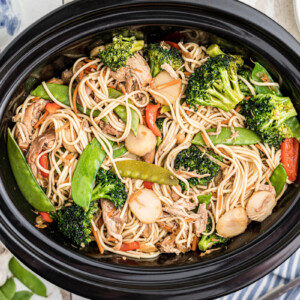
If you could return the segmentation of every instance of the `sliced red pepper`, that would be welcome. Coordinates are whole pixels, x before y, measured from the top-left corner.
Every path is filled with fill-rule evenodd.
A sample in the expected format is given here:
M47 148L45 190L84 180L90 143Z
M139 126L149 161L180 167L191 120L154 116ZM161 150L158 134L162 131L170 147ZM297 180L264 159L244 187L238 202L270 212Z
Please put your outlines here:
M43 219L45 221L49 223L53 222L53 220L50 216L48 212L39 212L39 213Z
M299 157L299 143L297 139L295 138L288 138L283 142L281 142L281 161L285 170L287 174L288 179L291 181L295 181L297 176L298 163Z
M155 122L156 122L158 111L160 108L160 104L155 104L157 105L152 104L148 104L146 108L146 122L149 129L153 132L155 136L161 137L161 133Z
M126 251L135 250L140 248L140 246L139 242L131 242L129 243L123 243L120 248L120 251Z
M144 187L148 189L152 189L153 183L148 181L144 181Z
M45 169L49 170L49 162L47 153L45 153L45 154L41 156L39 160L39 164ZM49 174L44 172L41 169L41 172L42 176L48 178L49 176Z
M165 41L165 43L166 43L172 47L177 49L180 50L180 48L178 44L174 42L170 41Z
M47 103L45 107L46 110L51 114L55 113L57 110L61 108L58 104L54 103Z

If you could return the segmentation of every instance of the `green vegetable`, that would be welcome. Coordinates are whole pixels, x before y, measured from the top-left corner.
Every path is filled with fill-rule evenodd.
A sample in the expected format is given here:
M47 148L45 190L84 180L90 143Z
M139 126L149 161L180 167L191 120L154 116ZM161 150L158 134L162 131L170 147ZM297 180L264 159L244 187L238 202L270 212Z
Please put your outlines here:
M267 143L277 148L280 146L280 142L286 138L293 137L291 129L286 125L285 121L297 115L297 113L289 97L282 97L271 94L260 94L253 97L248 100L244 100L241 104L241 113L246 117L246 121L249 128L258 134L264 143Z
M107 199L113 202L116 208L121 208L125 203L127 198L127 194L125 186L118 177L118 176L109 171L100 168L96 176L96 186L93 191L92 196L92 201L102 199Z
M262 77L267 76L267 78L271 81L269 82L274 82L272 78L268 72L262 65L257 62L256 62L254 67L252 71L252 79L257 82L263 82L261 79ZM275 94L279 96L283 96L282 95L278 87L274 86L270 87L266 86L261 86L255 85L255 88L258 94Z
M26 200L33 206L36 210L44 212L54 211L55 209L51 202L46 195L36 180L21 150L12 135L10 129L8 129L8 136L7 147L8 155L11 167L18 186Z
M163 105L160 110L160 113L163 114L163 113L171 111L171 110L169 106Z
M298 117L292 117L285 121L285 124L290 128L292 136L295 137L300 143L300 124L297 118Z
M159 166L145 162L141 161L130 160L116 161L116 165L121 176L130 178L139 179L146 181L153 182L166 185L178 185L178 179L168 170ZM111 171L115 173L114 169Z
M215 145L219 144L230 145L248 145L255 144L260 142L260 137L254 132L248 129L236 127L234 127L234 131L238 132L238 136L237 137L232 139L230 138L232 134L231 129L232 128L227 127L223 127L221 130L220 134L218 136L214 135L210 135L209 137L213 144ZM201 135L200 131L194 138L192 141L193 144L205 146L206 145ZM208 132L216 132L216 128L212 128L205 131Z
M215 232L210 235L202 235L198 245L199 250L204 252L211 248L215 246L219 246L218 247L226 245L230 240L229 238L224 238L216 234L216 232ZM208 220L206 228L205 233L209 233L211 231L212 227L212 223L211 218L208 218Z
M32 273L28 270L23 267L16 259L16 258L12 257L9 263L9 268L12 274L22 283L34 293L40 296L45 297L47 296L47 290L43 282Z
M218 56L210 58L202 67L197 69L190 77L187 85L185 102L196 110L198 105L217 107L225 111L228 111L234 108L244 97L239 87L237 74L238 68L238 61L233 56L227 55L218 55Z
M118 146L114 145L113 148L113 157L114 159L119 157L123 155L128 152L125 146L124 145Z
M240 89L244 96L248 96L252 95L250 90L246 84L240 79L239 80L239 85ZM238 71L238 75L242 77L248 81L249 81L249 79L250 71L246 69L242 68L241 67ZM255 87L253 86L254 91L255 91Z
M161 137L157 137L157 146L158 146L162 143L163 135L163 123L165 119L166 118L159 118L156 120L156 124L160 131L161 135Z
M208 193L210 194L202 195L197 196L198 202L199 204L206 203L204 204L209 205L210 201L211 201L212 193Z
M27 300L32 299L30 298L34 295L31 292L27 291L18 291L20 292L16 292L12 299L13 300Z
M195 172L200 175L207 174L211 175L200 179L196 177L189 178L188 181L191 186L204 185L212 181L213 178L218 175L220 170L220 166L216 163L212 161L205 155L201 151L197 146L193 145L186 149L185 149L178 153L174 163L174 169L191 172ZM208 153L212 156L221 161L223 158L212 153ZM183 190L186 190L185 184L180 181L180 186L181 184Z
M81 207L75 204L71 206L65 206L60 209L53 217L54 221L56 221L58 226L59 231L66 237L71 240L71 243L82 248L91 242L90 235L92 233L91 224L91 220L93 219L93 215L98 211L98 206L97 202L91 202L88 208L88 211L86 211Z
M104 50L100 51L98 55L101 59L104 65L108 66L112 71L117 71L121 66L126 67L127 61L128 58L133 56L134 52L141 50L144 46L144 40L136 40L135 36L126 37L121 34L112 38L112 43L107 44Z
M94 181L97 173L102 163L106 156L105 151L101 149L101 145L95 137L90 143L84 150L81 155L79 159L75 170L73 176L71 187L71 191L72 197L75 203L80 206L87 210L88 210L94 186Z
M176 70L182 66L184 62L183 61L182 57L178 49L171 47L169 49L161 47L158 43L153 43L148 45L148 46L145 50L145 54L148 59L149 66L151 71L152 77L154 77L162 71L161 65L165 63L169 64L174 70Z
M13 297L15 293L16 289L16 285L13 278L9 278L0 288L0 300L11 300Z
M272 174L270 178L270 181L272 185L275 189L276 191L276 195L279 195L283 189L285 185L287 178L287 174L282 164L280 163L275 169Z

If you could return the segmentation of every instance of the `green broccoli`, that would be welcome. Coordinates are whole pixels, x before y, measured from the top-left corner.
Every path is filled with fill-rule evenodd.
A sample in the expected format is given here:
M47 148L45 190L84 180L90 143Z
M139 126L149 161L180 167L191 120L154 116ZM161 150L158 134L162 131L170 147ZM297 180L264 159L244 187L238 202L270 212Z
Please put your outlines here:
M134 52L140 50L144 47L144 40L136 40L135 36L127 37L120 35L112 37L112 43L106 45L104 50L100 51L98 54L104 64L109 67L113 71L117 71L121 66L125 67L127 63L128 58L133 56Z
M251 93L248 86L240 79L238 79L240 89L244 96L250 96L251 94ZM245 69L239 69L238 71L238 75L242 77L248 81L249 81L249 70ZM255 91L255 87L253 86L254 91Z
M118 177L118 176L114 174L110 171L100 168L96 176L96 186L93 191L91 201L97 200L102 198L107 199L111 201L115 204L116 208L119 208L123 206L127 198L127 194L125 186Z
M198 245L199 250L204 252L211 248L215 246L223 246L227 244L230 240L229 238L225 238L218 235L215 232L209 235L202 235ZM212 223L211 218L208 218L208 220L206 228L205 233L209 233L210 232L212 227Z
M185 101L190 107L194 107L195 111L197 111L197 106L200 105L217 107L225 111L228 111L234 108L244 97L239 87L237 72L239 66L236 59L230 55L218 55L209 59L203 66L199 68L190 76L186 91L186 97Z
M204 185L212 181L213 178L218 175L220 170L220 166L216 163L210 160L196 145L193 145L186 149L185 149L178 153L174 163L174 168L177 170L181 170L191 172L195 171L198 174L209 174L211 175L200 179L196 177L189 178L188 181L191 186ZM223 160L223 158L214 154L210 152L208 154L221 161ZM183 190L187 190L185 185L181 180L179 183Z
M283 97L272 94L260 94L247 100L241 101L241 113L246 117L246 121L249 128L257 133L261 138L263 142L271 145L277 148L280 146L280 142L286 138L293 137L291 130L285 123L285 121L292 117L298 115L289 97Z
M57 223L59 231L66 237L71 240L72 244L77 245L75 246L83 247L90 243L90 235L92 231L91 226L91 220L93 219L93 215L98 211L98 204L95 202L91 202L89 210L85 213L84 209L74 203L72 206L65 206L58 210L56 214L52 215L54 219Z
M172 47L168 48L170 49L161 47L158 43L153 43L148 45L148 46L145 50L145 54L148 59L148 61L150 68L152 76L154 77L162 71L161 66L165 63L169 64L174 70L176 70L182 66L184 62L178 49Z

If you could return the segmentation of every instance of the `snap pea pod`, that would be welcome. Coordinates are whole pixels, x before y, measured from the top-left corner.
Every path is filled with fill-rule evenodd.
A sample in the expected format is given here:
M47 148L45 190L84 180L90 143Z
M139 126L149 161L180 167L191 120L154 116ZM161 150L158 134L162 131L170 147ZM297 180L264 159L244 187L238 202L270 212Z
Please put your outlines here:
M27 291L18 291L20 292L16 292L12 299L13 300L30 300L33 295L31 292Z
M46 195L36 180L21 150L12 135L10 129L8 129L8 134L7 147L8 155L11 167L18 186L26 200L37 210L42 212L46 212L55 211L55 209L51 202Z
M178 179L168 170L159 166L145 162L141 161L130 160L116 161L116 165L121 176L126 177L157 183L167 185L178 185L179 183ZM115 171L113 168L112 170L114 173Z
M255 144L260 142L260 137L254 132L248 129L236 127L235 126L234 130L239 133L237 137L232 139L230 138L232 134L231 129L230 127L223 127L219 135L210 135L209 137L213 144L215 145L219 144L230 145L248 145ZM192 141L193 144L206 146L204 145L206 145L201 135L200 131L194 138ZM216 132L216 128L212 128L205 131L208 132Z
M163 105L160 110L160 113L163 114L163 113L171 111L171 110L169 106Z
M11 300L13 297L15 293L16 289L16 285L13 278L9 278L0 288L0 300Z
M125 146L123 145L119 147L114 148L115 146L114 144L113 149L113 157L114 159L119 157L123 155L128 152Z
M13 256L9 262L9 268L12 274L20 281L35 294L40 295L38 296L46 297L47 295L47 291L46 287L42 281L32 273L28 270L23 267L16 259Z
M53 96L60 102L65 105L70 106L69 95L69 87L65 85L46 83L47 87ZM40 97L46 100L51 100L51 99L44 88L43 85L39 85L36 89L31 92L31 96ZM131 128L135 135L137 134L137 130L139 123L139 117L137 113L132 109L131 110L132 119L131 124ZM127 119L127 115L125 106L119 105L113 111L120 117L122 121L126 123ZM123 95L122 93L114 89L110 88L108 90L110 99L111 98L115 99ZM76 105L78 110L79 111L86 114L86 115L90 115L91 111L90 109L86 109L85 113L83 107L77 103ZM97 117L100 113L99 109L93 112L93 117ZM106 116L102 119L107 122ZM73 89L72 92L73 95Z
M263 67L260 63L256 62L254 67L252 71L252 79L257 82L264 82L260 79L266 75L269 78L270 82L274 82L274 81L267 70ZM255 88L258 94L275 94L279 96L282 96L282 94L277 86L272 86L272 88L269 86L261 86L255 85Z
M106 156L105 151L101 149L101 145L95 137L81 154L74 172L71 187L71 192L73 200L78 205L82 207L86 210L88 210L93 191L95 178L98 171L102 163Z
M276 191L276 195L279 195L283 189L285 185L287 178L287 174L282 164L280 163L275 169L272 174L270 178L270 182L271 182Z
M197 196L198 202L199 204L206 203L204 204L209 205L210 201L211 201L212 193L208 193L210 194L202 195Z

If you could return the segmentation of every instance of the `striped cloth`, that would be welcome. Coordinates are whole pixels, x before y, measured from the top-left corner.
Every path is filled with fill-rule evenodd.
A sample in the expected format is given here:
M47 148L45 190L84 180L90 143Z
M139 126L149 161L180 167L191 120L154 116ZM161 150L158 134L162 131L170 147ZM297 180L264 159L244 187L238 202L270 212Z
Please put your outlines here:
M275 270L264 277L245 288L229 295L224 297L219 298L216 300L256 300L263 296L269 291L280 285L286 284L295 278L300 276L300 249L298 249L288 260L275 269ZM278 300L300 300L300 286L291 290L277 299Z

